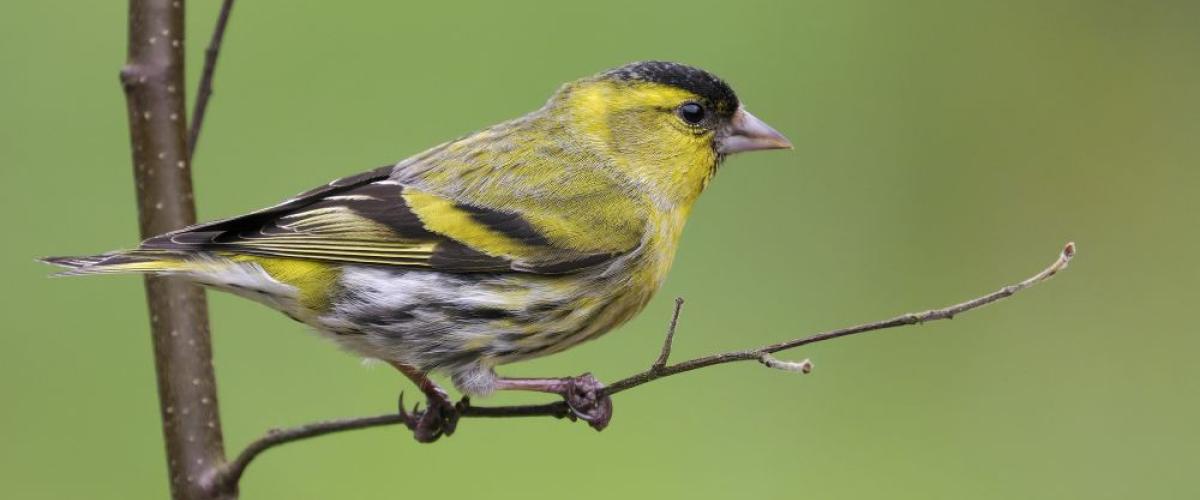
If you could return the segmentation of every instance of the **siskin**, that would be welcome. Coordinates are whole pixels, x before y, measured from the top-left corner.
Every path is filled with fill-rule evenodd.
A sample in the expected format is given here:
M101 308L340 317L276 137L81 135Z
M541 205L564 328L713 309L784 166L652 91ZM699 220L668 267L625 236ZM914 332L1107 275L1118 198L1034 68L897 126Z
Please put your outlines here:
M452 432L459 412L427 374L446 373L465 395L486 395L497 390L538 391L562 395L578 418L601 430L611 417L611 403L593 376L523 380L497 376L494 366L559 352L612 330L638 313L665 280L689 211L727 154L792 147L786 138L745 110L728 84L701 69L669 62L637 62L564 85L541 109L430 149L398 163L334 181L263 210L228 219L201 224L148 239L136 249L85 257L52 257L44 260L70 269L62 274L148 273L173 275L256 300L312 327L353 353L389 362L417 384L429 399L427 409L404 415L417 440L427 442Z

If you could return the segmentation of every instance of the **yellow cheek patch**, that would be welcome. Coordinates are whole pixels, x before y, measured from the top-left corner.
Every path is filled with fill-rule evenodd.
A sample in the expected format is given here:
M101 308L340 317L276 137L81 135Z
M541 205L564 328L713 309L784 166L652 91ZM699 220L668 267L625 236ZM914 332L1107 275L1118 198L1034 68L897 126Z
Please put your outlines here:
M657 83L636 81L618 83L601 81L583 84L574 89L567 104L584 132L596 142L613 161L613 168L647 186L649 192L676 203L691 204L710 180L717 156L712 148L713 132L698 133L684 124L674 113L674 109L684 103L701 99L694 93L672 86Z

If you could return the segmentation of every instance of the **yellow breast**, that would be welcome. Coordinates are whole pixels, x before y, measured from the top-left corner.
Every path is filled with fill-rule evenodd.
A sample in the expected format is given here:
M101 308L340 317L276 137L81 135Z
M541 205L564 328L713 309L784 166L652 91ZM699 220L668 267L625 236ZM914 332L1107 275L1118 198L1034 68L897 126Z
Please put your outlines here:
M653 219L644 241L636 256L630 261L626 286L615 296L612 319L600 333L624 323L642 310L664 282L672 265L690 206L669 211L661 212L659 216Z

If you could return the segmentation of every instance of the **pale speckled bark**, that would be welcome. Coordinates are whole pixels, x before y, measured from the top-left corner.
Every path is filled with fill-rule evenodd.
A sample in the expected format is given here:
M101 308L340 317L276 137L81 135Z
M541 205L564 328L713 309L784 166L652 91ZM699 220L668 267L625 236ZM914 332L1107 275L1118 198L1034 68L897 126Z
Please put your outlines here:
M188 155L184 87L184 0L129 0L128 60L120 74L127 101L141 236L148 237L195 223L195 211ZM224 450L218 408L205 296L201 288L173 278L148 277L146 283L157 378L172 498L179 500L236 498L236 492L216 492L212 486L212 471L224 463Z

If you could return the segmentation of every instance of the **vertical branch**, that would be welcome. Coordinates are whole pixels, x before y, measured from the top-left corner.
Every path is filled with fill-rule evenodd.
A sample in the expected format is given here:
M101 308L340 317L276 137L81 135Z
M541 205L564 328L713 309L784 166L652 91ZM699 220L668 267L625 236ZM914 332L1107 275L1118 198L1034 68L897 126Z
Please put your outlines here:
M184 85L184 0L129 0L128 60L120 74L127 102L141 235L148 238L196 222L185 127L186 119ZM147 277L146 284L157 379L172 498L179 500L232 498L236 495L218 496L208 485L212 472L225 461L218 409L204 291L179 279Z

